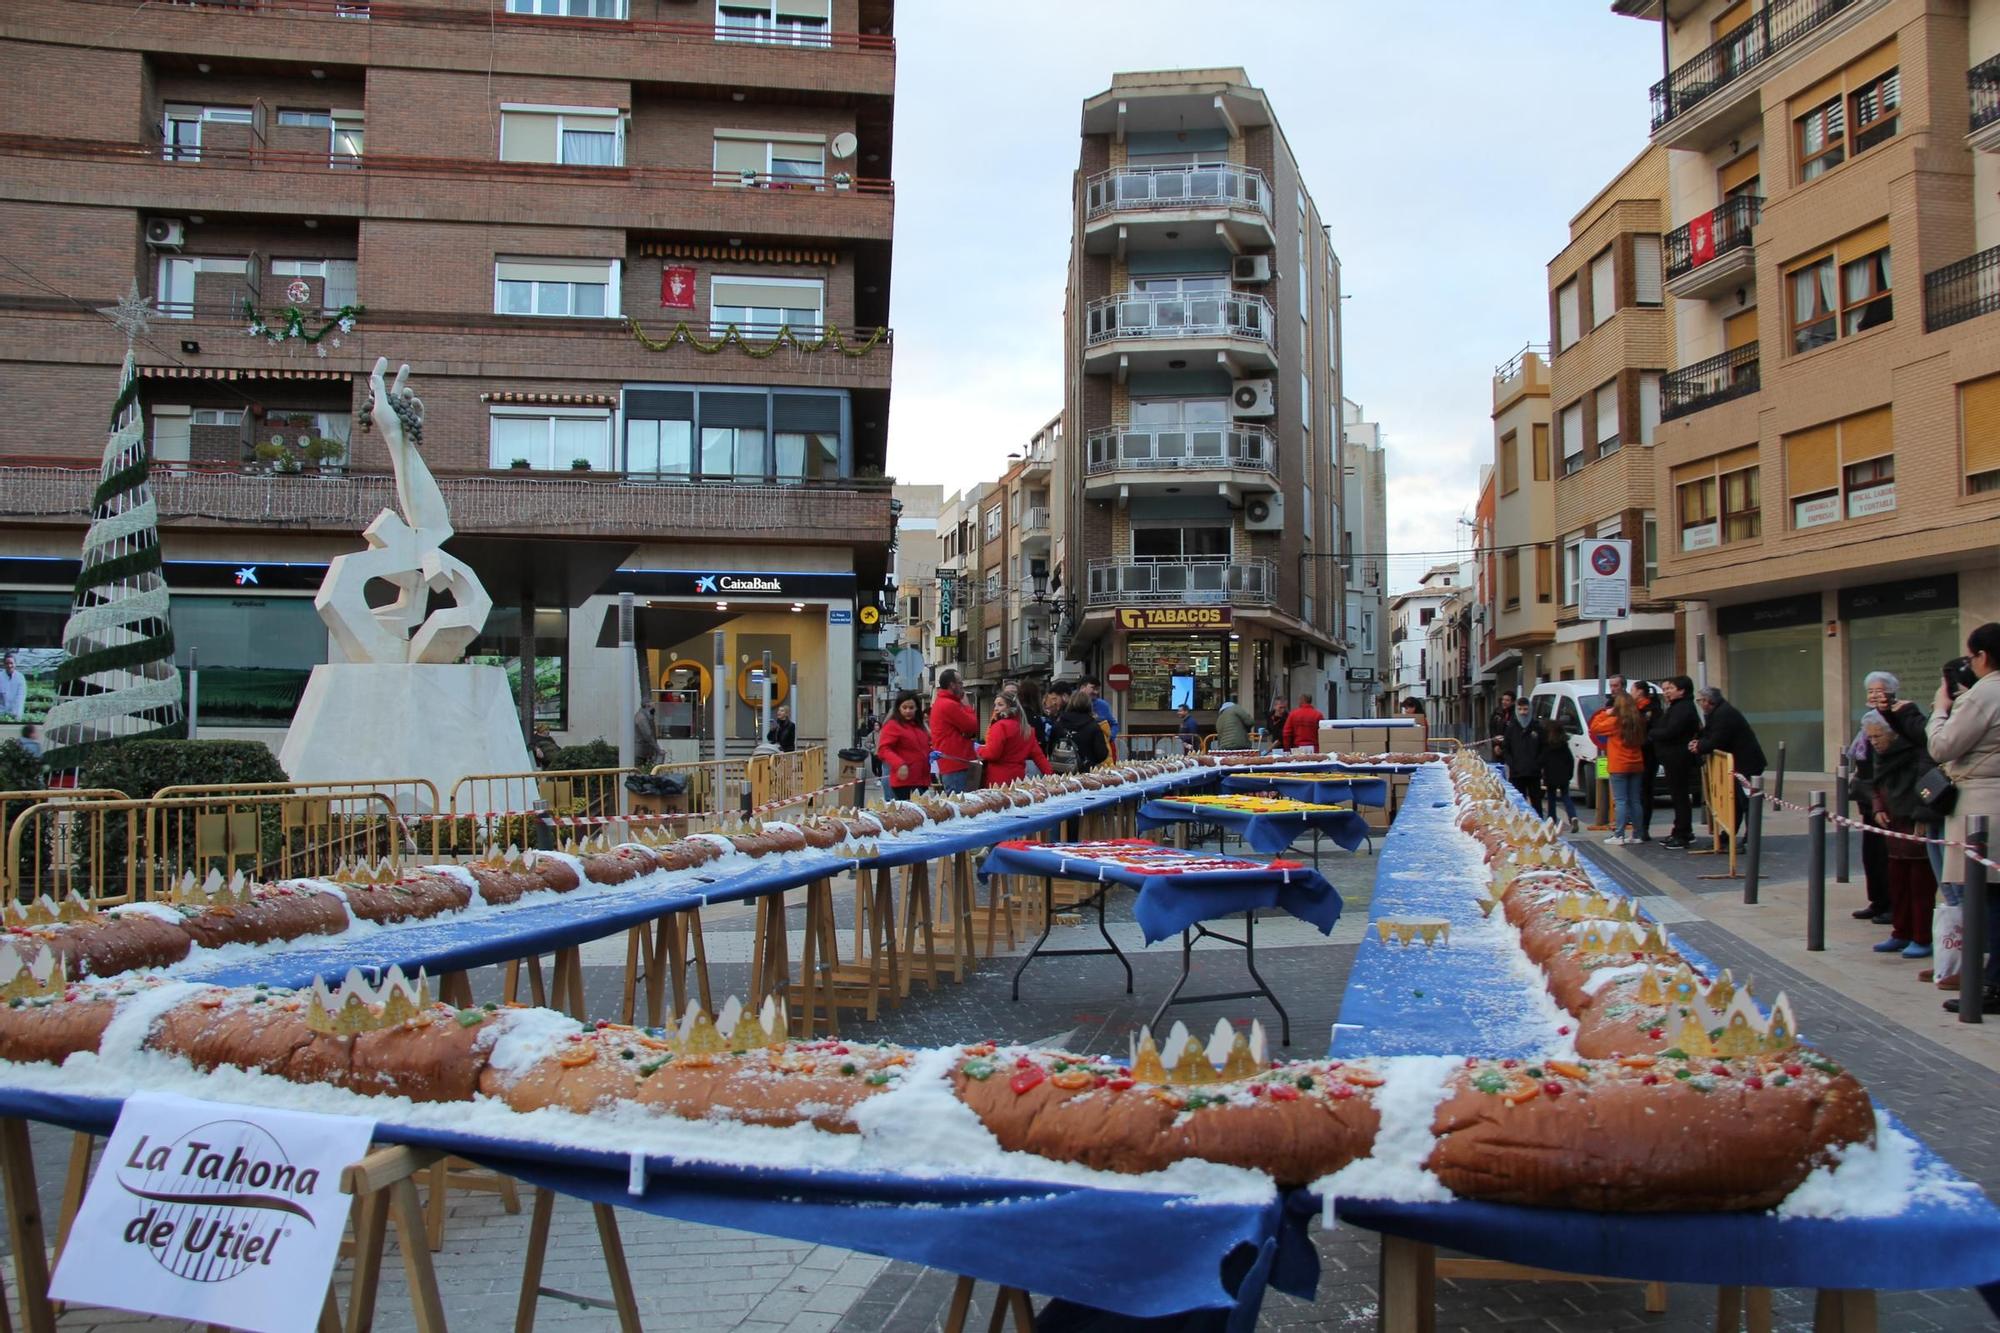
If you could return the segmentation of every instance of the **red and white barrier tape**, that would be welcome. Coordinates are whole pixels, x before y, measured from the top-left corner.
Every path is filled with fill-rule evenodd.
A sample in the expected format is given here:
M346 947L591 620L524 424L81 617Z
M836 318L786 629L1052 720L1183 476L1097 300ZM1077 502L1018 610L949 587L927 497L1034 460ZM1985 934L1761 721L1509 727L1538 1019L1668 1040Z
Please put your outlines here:
M1974 853L1967 843L1889 830L1828 810L1825 815L1832 824L1887 838L1959 850L1967 859L1975 861L2000 876L2000 864ZM1807 815L1813 813L1813 807L1799 805L1776 797L1771 792L1763 792L1764 799L1776 808ZM1747 793L1752 790L1747 780L1740 774L1735 776L1738 785Z

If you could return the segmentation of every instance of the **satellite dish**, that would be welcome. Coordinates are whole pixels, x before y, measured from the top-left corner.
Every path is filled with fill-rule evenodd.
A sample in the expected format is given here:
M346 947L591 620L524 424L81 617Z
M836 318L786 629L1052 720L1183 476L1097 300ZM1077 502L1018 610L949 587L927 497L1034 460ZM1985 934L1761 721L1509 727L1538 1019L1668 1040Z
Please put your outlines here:
M851 159L856 153L858 146L857 137L851 132L841 132L833 137L830 146L833 157L837 159Z

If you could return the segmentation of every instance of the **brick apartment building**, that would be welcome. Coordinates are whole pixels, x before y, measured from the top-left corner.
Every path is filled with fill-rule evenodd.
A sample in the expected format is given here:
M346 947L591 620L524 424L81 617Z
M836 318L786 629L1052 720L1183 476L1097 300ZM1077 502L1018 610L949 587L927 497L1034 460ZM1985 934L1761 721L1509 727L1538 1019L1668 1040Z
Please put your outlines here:
M1065 322L1065 447L1062 453L1062 554L1052 575L1075 606L1065 655L1100 673L1114 662L1130 666L1132 685L1119 701L1129 730L1172 729L1175 700L1188 697L1205 725L1226 697L1262 715L1275 697L1311 694L1330 712L1343 641L1342 494L1339 266L1268 100L1239 67L1121 74L1083 105Z
M277 742L308 671L332 650L309 602L325 565L391 497L380 442L354 426L374 358L408 363L427 412L422 448L453 509L456 551L481 573L496 608L475 654L524 666L523 710L571 740L618 736L615 629L605 614L623 589L639 594L641 661L678 737L708 725L696 698L717 688L733 699L727 739L741 749L756 736L746 670L768 649L790 675L801 736L847 742L856 694L854 610L882 589L894 519L883 472L889 418L893 0L315 0L137 6L103 0L15 0L0 15L0 218L11 241L0 274L0 365L10 404L0 437L0 644L46 664L57 644L124 340L99 314L135 280L161 312L138 347L177 640L200 653L207 721ZM713 630L725 632L729 680L712 680ZM316 342L253 335L253 320L283 332L292 321ZM327 327L344 307L360 307L351 331Z
M1759 730L1768 752L1787 741L1793 767L1832 767L1860 712L1867 671L1898 671L1907 696L1928 703L1943 661L1961 654L1967 628L2000 617L2000 319L2000 46L2000 2L1917 0L1616 0L1614 11L1661 22L1663 77L1651 90L1653 144L1667 156L1664 287L1677 308L1654 465L1662 527L1655 595L1687 604L1681 660L1725 688Z

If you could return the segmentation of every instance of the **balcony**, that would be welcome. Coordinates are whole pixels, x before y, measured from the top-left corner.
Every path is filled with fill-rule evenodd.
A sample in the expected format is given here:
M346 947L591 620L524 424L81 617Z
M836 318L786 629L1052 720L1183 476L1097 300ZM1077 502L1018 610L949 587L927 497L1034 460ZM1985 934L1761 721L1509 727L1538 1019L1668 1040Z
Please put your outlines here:
M1968 73L1970 112L1968 142L1975 150L2000 153L2000 56L1994 56L1972 67Z
M1051 539L1050 514L1046 507L1032 507L1023 511L1015 528L1022 549L1046 550Z
M1712 406L1757 392L1760 386L1758 346L1753 343L1667 373L1661 378L1661 417L1663 421L1685 416Z
M1665 286L1668 294L1679 299L1707 299L1754 283L1755 270L1753 232L1761 218L1762 197L1746 195L1735 197L1667 234L1665 241Z
M1085 494L1098 499L1174 493L1222 493L1234 499L1246 494L1277 491L1277 437L1265 427L1217 424L1211 425L1129 425L1094 431L1087 436Z
M1547 344L1529 343L1506 362L1496 366L1493 375L1493 404L1496 412L1518 395L1538 387L1546 393L1548 385L1548 369L1551 362L1550 349Z
M1812 38L1825 34L1834 20L1878 5L1882 0L1769 0L1744 24L1675 69L1651 89L1651 120L1654 143L1670 148L1705 149L1730 137L1730 131L1757 115L1756 90L1770 73L1790 63Z
M2000 309L2000 246L1979 252L1965 259L1926 274L1924 282L1925 329L1933 332Z
M359 156L243 145L203 144L197 157L172 156L162 144L0 134L0 153L8 179L28 196L103 207L131 207L157 216L230 210L344 218L379 217L482 221L501 216L522 224L569 225L586 215L597 225L643 231L698 208L705 228L716 232L886 241L893 221L893 184L871 178L811 182L691 168L640 165L584 166L366 152Z
M610 474L486 473L441 474L437 478L456 530L463 535L540 535L579 538L738 540L753 532L775 541L885 546L892 534L889 487L849 481L828 485L729 485L662 483ZM162 523L172 528L291 529L357 535L381 510L398 505L392 475L351 472L341 476L249 475L239 470L170 470L156 468L151 481ZM16 458L0 462L0 488L13 518L78 523L89 513L100 469Z
M1233 559L1224 557L1155 562L1136 559L1092 561L1088 571L1087 605L1095 609L1125 605L1223 605L1267 607L1275 604L1276 574L1275 562L1267 559Z
M1233 252L1274 248L1271 190L1262 173L1252 168L1221 163L1208 165L1113 169L1094 176L1086 183L1084 247L1088 253L1124 255L1128 246L1149 250L1212 247L1218 240Z
M1085 370L1090 373L1115 373L1122 382L1129 372L1182 369L1192 362L1219 363L1233 375L1273 370L1277 367L1273 307L1263 297L1220 291L1191 293L1131 292L1092 300L1086 311Z
M1043 639L1031 639L1024 647L1012 650L1007 658L1010 671L1048 667L1052 664L1053 656L1050 644Z
M1036 481L1046 479L1050 474L1053 464L1053 449L1046 445L1042 445L1028 449L1022 460L1022 476L1023 480Z

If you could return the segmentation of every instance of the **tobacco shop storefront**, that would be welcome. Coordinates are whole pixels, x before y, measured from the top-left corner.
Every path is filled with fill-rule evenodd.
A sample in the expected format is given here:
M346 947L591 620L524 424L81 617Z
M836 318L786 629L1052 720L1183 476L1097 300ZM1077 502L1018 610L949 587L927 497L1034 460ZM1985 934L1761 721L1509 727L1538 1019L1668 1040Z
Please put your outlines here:
M1131 672L1131 683L1123 702L1124 724L1136 730L1167 728L1176 723L1178 707L1191 707L1207 728L1223 700L1237 698L1247 648L1250 664L1264 667L1256 673L1259 680L1268 676L1268 641L1243 642L1232 626L1232 608L1221 606L1119 608L1107 649L1107 660L1123 662Z

